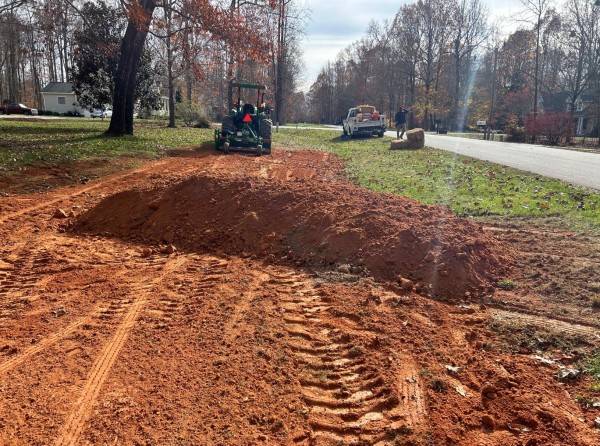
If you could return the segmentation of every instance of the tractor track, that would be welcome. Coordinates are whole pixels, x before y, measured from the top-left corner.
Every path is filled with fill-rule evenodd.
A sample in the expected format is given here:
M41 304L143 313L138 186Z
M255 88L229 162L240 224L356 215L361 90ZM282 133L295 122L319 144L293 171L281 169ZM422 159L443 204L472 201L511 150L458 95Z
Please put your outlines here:
M129 333L133 328L138 317L146 301L145 299L138 299L131 306L123 319L121 324L111 340L107 343L96 360L89 374L80 396L76 403L74 409L67 418L55 445L76 445L80 435L90 414L92 407L98 396L105 380L118 357L119 353L127 339Z
M92 321L94 317L100 314L100 308L97 308L89 315L79 318L65 327L50 335L44 338L32 346L27 348L20 353L1 363L0 364L0 376L21 365L32 357L51 347L65 338L72 334L83 325Z
M44 337L33 345L26 348L21 352L0 364L0 376L19 366L34 356L53 346L74 333L83 326L87 326L91 327L95 324L107 325L112 323L116 318L120 317L133 302L130 296L126 295L111 301L97 304L85 315L79 317L62 328ZM3 307L8 307L14 309L15 305L5 300L2 304ZM15 285L14 289L19 290L23 289L19 285ZM145 262L155 266L156 262ZM4 320L9 320L8 316L4 314ZM123 274L118 274L118 276L124 279ZM160 264L165 261L159 260Z
M153 287L164 279L175 269L182 266L185 262L185 258L180 257L166 262L160 274L146 284L132 290L132 294L138 295L129 305L123 318L112 338L105 344L91 368L80 395L61 429L59 436L54 444L57 446L76 445L90 415L94 404L99 395L103 385L118 357L131 331L134 327L148 300L148 294L152 292ZM102 313L109 317L120 311L119 306L109 307Z
M330 305L313 285L309 278L292 273L272 275L271 283L278 287L277 291L290 297L280 301L285 311L283 318L289 339L288 346L302 369L300 379L302 398L309 409L310 438L299 438L296 443L303 443L308 440L310 445L349 444L366 444L382 446L389 444L387 440L394 437L396 429L415 428L424 424L426 412L417 374L410 360L403 362L396 382L387 382L377 365L370 360L370 354L358 346L359 336L369 333L355 325L351 330L346 329L349 320L331 316Z
M201 300L210 297L210 293L214 291L215 287L227 281L227 275L230 262L227 260L209 256L205 257L197 257L187 256L188 259L185 266L185 271L188 276L201 275L199 279L195 280L175 278L170 288L162 290L158 298L149 302L140 319L158 329L166 329L178 319L186 320L187 317L194 314Z
M600 324L594 324L590 322L580 321L565 317L549 317L540 312L523 308L515 308L509 305L501 305L490 308L492 319L507 323L517 323L530 325L537 328L559 333L575 336L581 336L595 343L600 342Z

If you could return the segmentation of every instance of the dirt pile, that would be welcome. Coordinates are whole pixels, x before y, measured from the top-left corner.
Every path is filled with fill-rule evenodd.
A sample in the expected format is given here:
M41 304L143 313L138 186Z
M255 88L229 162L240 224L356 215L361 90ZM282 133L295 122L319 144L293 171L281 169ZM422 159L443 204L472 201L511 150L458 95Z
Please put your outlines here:
M406 198L370 192L343 182L294 180L284 181L244 176L230 177L206 175L189 178L174 185L126 191L107 198L96 207L80 217L73 227L77 231L107 235L149 243L172 243L183 249L201 252L213 252L232 255L252 255L275 262L293 262L298 265L321 265L347 263L364 267L376 278L384 280L410 279L423 291L443 298L461 298L488 287L506 267L508 257L492 238L483 233L478 225L457 218L444 209L422 205Z

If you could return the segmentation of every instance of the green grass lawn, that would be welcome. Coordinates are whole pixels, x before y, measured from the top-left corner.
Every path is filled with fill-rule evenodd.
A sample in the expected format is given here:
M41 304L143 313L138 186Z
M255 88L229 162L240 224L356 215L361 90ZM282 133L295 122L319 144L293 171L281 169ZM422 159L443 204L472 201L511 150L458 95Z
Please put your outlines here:
M291 148L311 148L335 153L345 161L348 175L360 185L376 191L395 193L413 198L428 204L446 205L460 216L495 216L518 217L559 217L568 219L572 224L585 223L586 227L598 228L600 224L600 193L572 186L560 181L547 178L503 166L433 149L413 151L389 151L389 139L341 140L338 134L331 131L282 129L276 136L275 141L280 145Z
M599 352L590 359L588 365L587 370L594 379L594 384L591 386L594 391L600 392L600 352Z
M285 124L286 127L308 128L327 128L327 126L322 124L304 123L288 123L290 124Z
M212 138L212 130L182 127L175 129L167 129L164 122L150 121L137 121L134 135L121 138L106 137L103 133L108 127L108 121L98 121L78 119L71 120L23 121L0 120L0 170L10 171L26 165L51 165L98 157L130 156L144 158L157 158L167 149L190 146L197 146Z

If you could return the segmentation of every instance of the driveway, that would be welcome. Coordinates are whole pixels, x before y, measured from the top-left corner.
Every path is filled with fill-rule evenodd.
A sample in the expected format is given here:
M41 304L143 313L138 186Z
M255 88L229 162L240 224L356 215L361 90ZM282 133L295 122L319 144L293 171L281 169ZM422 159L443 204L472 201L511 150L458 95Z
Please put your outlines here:
M538 145L502 142L495 142L432 134L426 134L426 146L482 160L488 161L529 172L564 181L576 185L600 190L600 154L595 154ZM298 127L290 126L281 128L328 130L341 132L342 128L338 126L316 127ZM396 138L396 131L388 131L385 136Z

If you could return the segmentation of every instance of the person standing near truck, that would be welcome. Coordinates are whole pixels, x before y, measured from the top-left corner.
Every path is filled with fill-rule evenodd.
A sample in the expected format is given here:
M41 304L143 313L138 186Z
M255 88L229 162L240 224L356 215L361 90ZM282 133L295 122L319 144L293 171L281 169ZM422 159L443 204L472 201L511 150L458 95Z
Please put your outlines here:
M407 129L407 116L410 110L404 107L405 106L400 106L400 110L396 113L395 118L395 124L397 131L397 135L398 139L402 139Z

